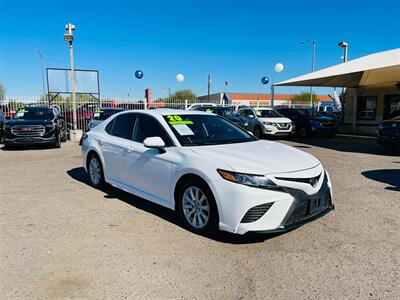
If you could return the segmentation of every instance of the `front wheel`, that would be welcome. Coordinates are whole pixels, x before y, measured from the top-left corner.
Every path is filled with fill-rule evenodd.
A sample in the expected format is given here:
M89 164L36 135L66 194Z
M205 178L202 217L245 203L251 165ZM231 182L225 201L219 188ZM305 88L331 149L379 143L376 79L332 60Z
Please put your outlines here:
M59 132L56 137L56 141L55 141L53 146L55 147L53 148L61 148L61 136Z
M219 220L218 211L214 197L209 187L204 183L198 180L190 180L183 184L180 190L177 201L177 209L186 228L195 233L203 235L209 235L217 231Z
M261 128L258 126L257 125L254 129L254 133L253 131L255 138L256 136L259 140L262 136Z

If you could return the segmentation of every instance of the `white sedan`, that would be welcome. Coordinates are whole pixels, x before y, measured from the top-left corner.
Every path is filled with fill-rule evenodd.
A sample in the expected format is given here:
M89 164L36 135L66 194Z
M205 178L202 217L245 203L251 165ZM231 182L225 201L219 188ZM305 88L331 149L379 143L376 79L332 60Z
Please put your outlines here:
M244 130L221 117L206 112L158 109L142 111L126 111L114 115L84 135L82 147L83 166L89 175L90 182L95 187L100 187L106 182L118 188L148 200L177 211L186 227L193 232L201 234L210 234L218 229L239 234L250 232L272 232L283 231L296 227L325 214L334 208L332 200L331 183L327 172L315 157L292 147L271 141L259 140Z

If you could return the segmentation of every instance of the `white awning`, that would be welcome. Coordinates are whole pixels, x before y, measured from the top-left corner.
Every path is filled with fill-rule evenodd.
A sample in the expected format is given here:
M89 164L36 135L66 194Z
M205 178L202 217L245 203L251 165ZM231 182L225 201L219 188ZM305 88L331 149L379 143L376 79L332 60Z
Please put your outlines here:
M380 52L369 55L330 67L277 83L275 86L310 86L333 87L350 87L387 85L391 85L400 81L400 48L391 50Z

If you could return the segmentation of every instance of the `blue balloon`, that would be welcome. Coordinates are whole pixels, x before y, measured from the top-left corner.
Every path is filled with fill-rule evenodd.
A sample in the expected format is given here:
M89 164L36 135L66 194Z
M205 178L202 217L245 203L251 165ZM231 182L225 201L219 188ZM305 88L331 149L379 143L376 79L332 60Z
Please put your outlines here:
M262 84L264 84L264 85L269 83L269 78L265 76L266 77L262 77L261 80Z
M135 77L138 79L141 79L143 76L144 75L142 71L141 70L137 70L135 73Z

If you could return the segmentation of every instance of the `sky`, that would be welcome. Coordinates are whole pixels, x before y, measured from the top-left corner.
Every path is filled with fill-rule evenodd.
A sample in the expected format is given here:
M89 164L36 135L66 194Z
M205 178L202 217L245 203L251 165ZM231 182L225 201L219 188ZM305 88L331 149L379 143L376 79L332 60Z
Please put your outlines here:
M336 45L340 41L349 42L349 60L368 54L400 47L400 1L396 0L337 0L323 1L301 0L293 1L285 0L275 1L249 0L245 1L199 0L194 1L184 0L97 0L64 1L54 0L0 0L0 82L5 86L8 96L36 96L42 94L41 65L39 55L33 49L39 49L43 56L45 68L69 68L69 49L63 38L65 24L72 22L76 27L74 34L75 68L99 70L101 97L127 98L128 93L135 98L142 98L146 87L151 87L156 98L168 96L168 88L172 92L184 88L193 90L197 95L205 95L207 91L207 74L212 76L211 93L225 91L225 80L228 84L226 91L264 93L269 92L269 87L261 84L261 77L268 76L271 82L277 82L309 72L311 68L311 44L300 45L301 40L316 40L316 70L340 63L343 50ZM275 93L297 93L307 88L279 87ZM283 63L284 71L278 74L273 70L276 63ZM135 70L143 70L144 76L141 81L134 77ZM183 83L177 83L176 76L180 72L186 77ZM317 89L320 94L331 93L330 89Z

